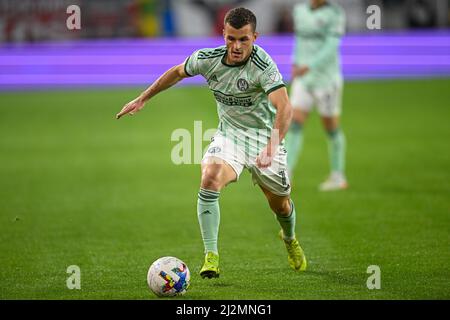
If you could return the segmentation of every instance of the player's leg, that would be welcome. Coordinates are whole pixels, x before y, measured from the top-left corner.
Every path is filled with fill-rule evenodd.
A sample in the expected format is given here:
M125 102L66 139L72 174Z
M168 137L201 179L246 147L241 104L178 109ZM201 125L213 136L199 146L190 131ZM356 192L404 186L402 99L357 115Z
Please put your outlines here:
M291 124L288 132L286 136L286 148L288 152L288 157L287 161L288 167L288 174L292 179L292 174L300 156L303 148L303 127L305 123L309 113L303 110L298 106L293 109L293 115Z
M295 207L290 197L291 188L289 178L286 174L287 158L284 147L279 146L278 150L274 157L271 165L267 168L261 169L254 166L250 169L254 183L259 185L266 197L270 207L275 214L277 220L281 227L282 238L288 252L288 261L290 266L297 271L302 271L306 269L306 258L299 244L295 234L296 218L296 214Z
M286 136L286 148L288 152L288 157L287 161L288 167L288 174L292 179L292 174L302 151L303 143L303 126L313 105L313 99L311 95L297 78L292 82L290 98L293 109L293 115L291 124L288 132Z
M202 162L202 169L200 190L198 194L197 213L205 251L205 259L204 264L200 271L200 276L210 278L219 276L219 257L217 244L220 220L220 212L219 201L220 191L228 184L236 180L243 168L242 164L238 160L237 150L234 144L228 139L221 135L216 135L212 140L207 152L204 156Z
M283 232L283 239L287 240L291 240L295 238L295 227L296 219L295 210L292 201L289 196L280 196L276 195L264 187L260 185L260 187L265 195L268 201L270 208L274 212Z
M290 267L296 271L302 271L306 270L307 264L306 258L302 249L296 237L295 231L296 223L296 213L294 204L289 195L277 195L266 189L262 186L260 186L268 201L270 207L274 213L281 227L280 234L288 252L288 260Z
M331 173L327 180L319 186L320 190L325 191L344 189L348 187L345 175L345 163L346 141L344 133L340 125L341 101L342 90L340 86L335 86L332 90L320 94L318 100L318 107L324 128L328 136L328 142L330 169Z
M200 271L200 276L210 278L219 276L219 257L217 244L220 220L220 211L219 200L220 192L224 186L237 179L236 173L231 166L219 158L209 157L202 164L202 169L201 186L198 195L197 211L200 228L204 245L205 255L204 265Z

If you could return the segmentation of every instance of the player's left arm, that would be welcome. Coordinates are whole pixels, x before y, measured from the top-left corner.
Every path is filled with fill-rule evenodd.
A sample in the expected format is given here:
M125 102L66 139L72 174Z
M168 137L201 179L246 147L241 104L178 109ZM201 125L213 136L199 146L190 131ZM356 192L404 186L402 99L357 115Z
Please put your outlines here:
M292 107L289 100L286 88L283 86L269 93L268 97L270 102L277 110L274 123L274 127L272 131L271 137L267 145L256 159L256 163L258 167L263 168L270 166L280 143L284 138L290 126L292 115Z

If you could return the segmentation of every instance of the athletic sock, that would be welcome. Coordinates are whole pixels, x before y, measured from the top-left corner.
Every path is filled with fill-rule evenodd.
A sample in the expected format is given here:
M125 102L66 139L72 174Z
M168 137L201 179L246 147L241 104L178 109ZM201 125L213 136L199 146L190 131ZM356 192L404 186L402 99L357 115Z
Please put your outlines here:
M344 134L341 129L336 129L328 132L329 140L328 138L329 152L331 172L338 173L344 175L345 167L345 158L346 140Z
M205 189L201 188L198 194L197 213L203 241L205 250L205 253L211 251L217 254L218 250L217 246L219 226L220 222L220 217L219 198L220 192Z
M278 221L283 231L284 240L293 240L295 237L296 214L294 204L292 200L290 200L291 210L290 215L288 216L284 216L276 215Z

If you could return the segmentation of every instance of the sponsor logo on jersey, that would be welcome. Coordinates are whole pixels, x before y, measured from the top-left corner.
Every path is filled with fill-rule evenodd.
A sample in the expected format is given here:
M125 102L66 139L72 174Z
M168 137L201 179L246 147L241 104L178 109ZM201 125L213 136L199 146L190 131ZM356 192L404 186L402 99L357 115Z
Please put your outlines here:
M240 91L244 91L248 90L249 86L248 82L245 79L241 78L237 80L237 86Z
M238 97L230 95L226 95L218 91L213 91L216 101L225 105L230 106L241 106L248 107L253 105L252 97L248 96L249 97Z

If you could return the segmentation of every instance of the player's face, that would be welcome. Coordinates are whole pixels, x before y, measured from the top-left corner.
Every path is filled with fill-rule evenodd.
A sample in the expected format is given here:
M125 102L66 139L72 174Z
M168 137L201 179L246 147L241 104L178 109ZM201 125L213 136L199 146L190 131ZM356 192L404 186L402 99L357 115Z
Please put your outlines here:
M252 30L252 26L248 24L239 29L235 29L228 22L225 26L223 33L227 49L227 63L232 64L238 64L246 60L250 55L253 48L253 44L256 39L258 34Z

